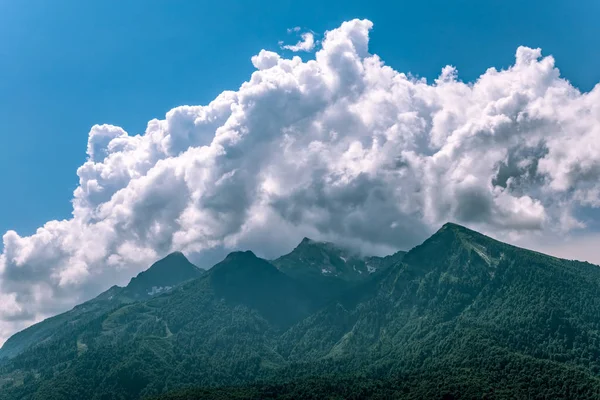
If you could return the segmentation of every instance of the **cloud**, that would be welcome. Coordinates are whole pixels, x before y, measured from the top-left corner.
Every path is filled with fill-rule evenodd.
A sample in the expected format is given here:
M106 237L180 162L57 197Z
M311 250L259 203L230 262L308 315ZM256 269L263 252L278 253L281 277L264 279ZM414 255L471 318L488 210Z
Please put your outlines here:
M582 237L556 237L552 238L542 237L535 238L526 242L527 247L553 256L568 259L584 260L595 264L600 265L600 255L597 250L600 239L600 232L589 233Z
M260 256L274 257L288 250L304 236L352 244L369 252L411 248L446 221L459 222L515 243L533 238L540 241L589 230L580 211L598 208L600 168L600 86L584 94L562 79L552 57L543 57L540 49L517 48L515 64L504 70L489 69L473 83L462 83L455 68L445 67L436 81L417 80L386 65L378 56L369 53L370 20L352 20L327 33L313 59L303 62L297 55L290 59L264 50L250 60L257 69L237 91L223 92L208 105L176 107L161 120L151 120L143 134L134 136L113 125L94 125L89 134L86 162L78 169L79 185L74 194L72 219L46 222L34 235L23 237L11 230L3 235L4 251L0 257L0 340L35 321L67 309L116 283L125 284L127 279L170 251L181 250L206 267L230 249L251 248Z
M289 50L293 52L297 52L302 51L309 52L313 50L315 46L314 34L310 32L305 32L300 35L301 40L294 45L282 45L281 48ZM299 27L297 27L292 30L288 29L288 33L295 32L299 32Z

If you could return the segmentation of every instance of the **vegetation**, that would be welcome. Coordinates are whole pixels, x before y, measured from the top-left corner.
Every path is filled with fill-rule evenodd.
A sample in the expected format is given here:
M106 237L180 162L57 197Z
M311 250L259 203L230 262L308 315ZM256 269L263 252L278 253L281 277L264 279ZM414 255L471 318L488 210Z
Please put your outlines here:
M440 231L396 261L363 280L355 281L334 296L324 296L310 286L310 275L322 290L322 282L314 273L299 277L249 252L234 252L204 275L143 301L121 303L73 324L55 324L52 336L0 365L0 396L4 399L129 399L152 398L179 399L244 399L525 398L600 398L600 268L591 264L560 259L510 246L454 224L446 224Z
M34 346L47 343L51 338L62 337L59 333L64 332L68 335L75 325L85 325L94 319L117 307L137 301L145 300L170 289L186 281L197 278L202 275L204 271L191 264L181 252L175 252L153 264L150 268L134 277L126 287L113 286L108 290L95 298L76 307L70 311L45 320L26 329L16 334L9 339L0 350L0 360L13 357Z

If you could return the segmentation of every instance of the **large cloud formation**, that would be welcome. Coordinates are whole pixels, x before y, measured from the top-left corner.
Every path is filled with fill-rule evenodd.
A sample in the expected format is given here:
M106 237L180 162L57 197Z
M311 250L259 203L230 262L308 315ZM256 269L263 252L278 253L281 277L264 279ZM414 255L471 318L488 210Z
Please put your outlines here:
M431 84L396 71L368 52L370 20L352 20L327 33L313 60L287 59L265 49L251 59L257 70L237 91L224 92L206 106L182 106L169 111L164 120L150 120L144 134L132 136L116 125L94 126L88 136L87 161L77 171L80 182L74 194L72 219L48 222L31 236L22 237L12 230L3 235L4 251L0 258L0 341L27 325L68 308L131 276L171 250L181 250L198 258L230 249L251 248L264 256L274 256L296 243L303 235L349 243L371 252L411 247L449 219L504 238L553 235L586 229L582 212L600 207L600 86L583 94L560 76L552 57L542 57L540 49L517 48L515 64L503 71L490 68L473 83L462 83L453 67L447 66Z

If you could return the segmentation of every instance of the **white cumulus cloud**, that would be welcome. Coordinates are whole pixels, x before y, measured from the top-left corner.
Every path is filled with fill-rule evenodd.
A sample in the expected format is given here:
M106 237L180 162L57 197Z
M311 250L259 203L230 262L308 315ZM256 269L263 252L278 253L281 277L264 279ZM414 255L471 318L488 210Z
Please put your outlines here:
M314 34L310 32L305 32L300 35L301 39L294 45L281 45L282 49L286 49L295 52L303 51L308 52L312 51L315 47L315 43ZM298 26L292 30L295 32L299 31ZM290 33L290 30L287 31Z
M462 83L454 67L445 67L436 81L417 80L386 65L378 56L369 53L370 20L352 20L327 33L313 59L304 61L264 50L250 60L257 69L237 91L225 91L207 105L176 107L161 120L151 120L143 134L134 136L111 124L94 126L89 133L86 162L78 169L79 185L74 193L72 218L48 222L29 237L10 230L3 235L4 250L0 257L0 341L27 325L68 308L128 278L170 251L180 250L200 261L214 259L230 249L249 248L268 258L290 249L303 236L351 244L372 252L412 247L449 219L505 239L554 237L587 230L583 212L600 207L600 86L584 94L562 78L551 56L542 56L540 49L517 48L515 64L504 70L488 69L474 83Z

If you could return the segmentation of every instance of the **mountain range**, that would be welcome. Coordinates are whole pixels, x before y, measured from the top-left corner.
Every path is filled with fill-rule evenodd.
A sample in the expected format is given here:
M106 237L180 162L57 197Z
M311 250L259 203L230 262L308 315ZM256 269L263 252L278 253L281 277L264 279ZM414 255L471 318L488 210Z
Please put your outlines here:
M292 252L275 260L264 260L250 251L232 253L206 272L194 266L180 253L173 253L132 279L126 287L115 287L65 313L39 323L11 337L0 350L0 399L111 399L340 398L600 398L600 268L589 263L560 259L506 244L450 222L420 245L387 257L372 257L328 243L304 239Z

